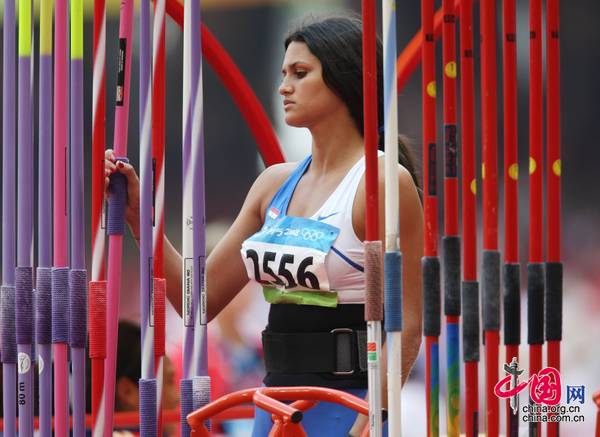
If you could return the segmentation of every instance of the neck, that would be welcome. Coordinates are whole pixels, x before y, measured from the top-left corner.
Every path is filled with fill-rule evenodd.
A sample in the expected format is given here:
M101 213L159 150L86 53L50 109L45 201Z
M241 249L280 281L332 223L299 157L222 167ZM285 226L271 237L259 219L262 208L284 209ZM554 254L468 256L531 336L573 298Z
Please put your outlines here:
M355 163L358 159L364 155L364 139L354 124L353 120L349 117L338 117L334 120L325 120L310 128L312 136L312 156L311 171L317 174L322 174L340 169L346 169Z

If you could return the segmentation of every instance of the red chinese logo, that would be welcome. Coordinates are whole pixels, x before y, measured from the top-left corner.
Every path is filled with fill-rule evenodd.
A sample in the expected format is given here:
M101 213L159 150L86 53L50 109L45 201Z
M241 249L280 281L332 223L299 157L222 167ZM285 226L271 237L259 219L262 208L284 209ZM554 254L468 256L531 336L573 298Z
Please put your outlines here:
M500 398L510 398L517 395L528 386L530 386L530 396L533 401L538 404L545 404L550 406L559 405L561 398L561 380L559 371L552 367L546 367L530 377L527 381L513 384L514 374L509 374L498 382L494 388L495 394Z

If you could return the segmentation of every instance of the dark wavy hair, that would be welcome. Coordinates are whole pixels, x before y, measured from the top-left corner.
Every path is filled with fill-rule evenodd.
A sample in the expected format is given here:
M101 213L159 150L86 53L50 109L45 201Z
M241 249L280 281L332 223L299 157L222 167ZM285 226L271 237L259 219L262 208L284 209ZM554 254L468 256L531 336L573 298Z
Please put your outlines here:
M363 77L362 62L362 20L357 16L330 16L322 18L308 17L301 24L289 33L285 40L284 46L286 50L292 42L302 42L306 44L312 54L318 58L322 66L322 74L325 84L346 104L359 132L364 135L363 91L362 84ZM416 163L413 154L408 145L407 139L403 136L398 137L398 149L399 161L409 172L419 192L421 192ZM378 36L376 53L377 59L378 112L379 127L383 125L384 110L383 85L383 49L381 40ZM383 149L384 136L380 131L378 148Z

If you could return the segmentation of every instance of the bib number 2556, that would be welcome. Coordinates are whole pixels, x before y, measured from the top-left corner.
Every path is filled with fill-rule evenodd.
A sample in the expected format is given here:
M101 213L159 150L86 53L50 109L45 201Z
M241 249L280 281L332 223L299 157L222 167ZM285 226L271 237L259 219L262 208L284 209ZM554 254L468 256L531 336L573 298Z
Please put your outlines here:
M270 251L265 251L260 255L255 249L246 249L246 258L251 259L253 263L254 273L256 281L267 284L273 284L287 288L293 288L299 286L311 289L319 289L319 281L316 275L306 269L313 265L313 256L309 256L302 259L296 268L295 258L293 254L288 254L284 253L279 260L279 266L274 266L277 253ZM272 280L261 277L261 267L263 272L272 278ZM277 268L277 273L272 269ZM292 270L288 270L289 265ZM260 259L262 254L262 260Z

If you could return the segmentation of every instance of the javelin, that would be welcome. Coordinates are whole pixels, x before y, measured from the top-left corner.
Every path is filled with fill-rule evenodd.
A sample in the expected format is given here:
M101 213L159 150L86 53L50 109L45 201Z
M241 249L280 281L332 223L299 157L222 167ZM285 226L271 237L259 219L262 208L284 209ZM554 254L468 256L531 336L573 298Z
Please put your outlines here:
M374 0L362 0L363 31L362 40L363 64L363 88L364 128L366 171L365 176L366 207L365 224L365 256L366 290L365 319L367 323L368 388L369 412L369 434L374 437L380 437L382 433L382 401L380 368L381 332L381 321L383 317L383 297L382 244L379 239L378 202L378 165L377 142L377 110L376 17Z
M437 247L438 225L437 213L438 209L436 166L437 151L436 138L436 94L435 71L435 44L433 32L433 0L421 0L421 15L423 31L425 38L422 48L422 88L423 110L422 120L423 126L423 164L425 233L424 238L425 251L422 261L424 293L424 333L426 340L426 387L427 437L439 436L439 348L440 322L440 266Z
M180 382L181 435L185 437L189 436L191 431L186 419L187 415L193 411L193 399L192 364L197 362L197 357L193 357L195 319L194 294L194 247L193 240L194 236L193 195L193 172L191 159L192 135L192 113L198 85L198 63L193 62L192 54L195 46L199 24L194 22L192 6L197 0L185 1L184 8L183 75L182 132L182 174L183 178L182 185L183 190L182 221L182 317L184 329L183 364L183 376Z
M204 112L203 89L202 43L200 28L201 23L200 0L192 1L192 65L198 64L196 76L191 79L196 81L196 94L193 105L191 141L191 158L193 169L193 187L192 191L193 199L193 249L194 265L193 284L194 342L193 347L191 373L193 377L193 409L197 410L210 402L210 379L208 375L207 304L205 266L206 258L206 240L205 185L205 162L204 127L203 116ZM192 72L196 71L192 66Z
M111 176L109 187L108 227L109 241L107 297L107 331L106 356L104 372L105 379L103 397L100 408L104 413L104 422L101 427L104 437L112 437L114 415L116 358L118 330L118 312L121 281L121 268L122 242L125 225L125 211L127 199L127 188L125 176L116 171ZM128 117L130 91L129 87L131 68L133 17L133 0L125 0L121 3L119 37L120 41L115 112L114 149L118 160L126 162Z
M190 430L185 418L193 410L209 402L210 394L210 382L207 371L206 310L205 281L204 272L205 254L204 169L203 108L200 21L200 4L196 0L185 4L184 47L184 95L190 96L183 101L183 138L183 196L184 274L185 282L183 286L183 320L185 328L183 357L184 361L184 378L181 382L182 414L182 435L188 435Z
M86 402L85 391L85 353L87 330L87 272L85 264L84 219L84 183L83 166L84 162L83 81L83 0L70 0L71 67L70 72L71 87L70 124L71 129L70 140L70 213L71 233L70 244L71 268L69 272L69 311L70 315L69 342L71 349L73 376L73 432L75 436L85 435L85 406Z
M32 51L32 1L19 1L18 76L18 137L17 207L17 264L15 270L16 331L18 371L18 416L19 434L26 436L33 435L33 415L34 407L32 351L34 321L33 316L33 270L32 266L34 198L33 181L33 166L34 162L33 145L33 107L31 55Z
M529 374L533 375L542 369L542 348L544 341L544 287L542 195L543 185L543 149L542 145L543 137L543 109L542 34L542 0L530 0L530 57L529 82L530 86L529 99L529 215L529 261L527 266L528 278L527 288L528 292L528 341L530 353L530 363ZM541 424L531 423L529 427L531 435L538 435L541 431Z
M387 359L388 385L387 389L389 418L389 434L393 436L401 436L401 410L402 364L401 342L402 328L402 255L400 251L399 214L398 142L398 128L396 72L396 0L382 0L383 19L384 111L385 157L385 250L384 267L385 279L384 283L385 293L385 329L388 334L387 341Z
M460 66L461 88L461 118L462 126L461 130L462 148L462 212L463 272L462 295L463 333L463 357L465 364L465 432L467 437L478 437L478 419L479 415L478 398L478 372L480 331L479 312L479 284L477 280L477 226L476 203L474 104L474 72L473 49L473 0L463 0L460 11L460 45L461 61Z
M55 34L54 85L54 127L53 180L54 199L53 216L54 258L52 274L52 330L54 373L54 397L55 419L54 423L56 435L67 435L69 429L68 394L68 371L67 350L69 321L68 310L68 264L67 243L68 239L67 210L67 152L69 120L67 116L69 91L67 82L68 74L67 64L68 60L68 12L66 0L55 0Z
M547 222L548 238L546 270L546 321L545 325L546 333L548 361L548 366L560 370L560 342L562 338L562 300L563 270L561 260L561 224L560 220L561 206L561 161L560 142L561 138L560 121L560 47L559 0L547 0L546 4L547 8L546 19L547 26L546 37L546 68L547 82L546 95L547 101L546 105L547 115L546 123L547 133L546 139L547 143ZM559 422L548 424L548 437L558 436Z
M105 70L105 49L106 15L105 0L94 0L94 7L93 20L94 25L93 36L93 80L92 137L92 166L91 173L92 196L91 205L92 259L91 280L89 284L89 353L91 364L91 407L94 436L99 436L101 431L97 428L100 404L102 396L104 377L104 360L106 356L106 307L105 232L103 216L104 198L104 154L106 143L105 133L106 117Z
M3 113L2 182L2 227L3 231L2 250L2 286L1 290L2 334L3 401L4 430L7 435L16 435L16 375L17 351L15 325L15 272L16 224L15 216L16 206L16 111L4 109ZM16 108L16 30L15 5L13 0L5 0L4 5L3 40L3 108Z
M163 361L165 353L165 315L166 281L164 277L163 259L164 247L164 204L165 184L164 153L165 141L165 76L166 72L165 59L165 0L158 0L154 2L155 8L153 35L152 82L152 155L154 186L153 199L153 261L154 265L153 276L154 342L154 350L157 385L157 435L162 435L162 401L163 379Z
M460 393L459 324L461 312L460 286L461 276L460 270L461 266L460 242L458 218L458 151L456 114L457 110L456 87L457 66L456 61L456 17L454 5L454 0L442 0L444 18L442 31L443 37L443 110L444 136L444 203L444 236L442 240L442 246L444 270L444 312L447 324L447 430L449 436L458 436L460 432Z
M500 255L498 251L497 182L497 143L496 44L496 24L495 1L488 0L480 2L481 38L481 74L482 150L483 206L483 264L482 268L483 328L485 333L486 375L486 410L487 435L491 437L499 436L499 402L492 388L498 380L498 359L500 316Z
M51 289L52 271L52 224L48 213L52 207L52 129L51 125L52 103L52 0L41 1L40 22L39 110L39 131L38 160L39 164L38 191L38 266L36 272L36 340L39 353L38 365L39 369L39 429L41 437L50 437L52 433L52 360L51 348L52 338L52 300Z
M139 73L139 101L140 115L139 119L140 141L139 147L140 153L140 210L139 214L140 228L140 292L141 361L141 377L139 381L140 413L140 433L144 436L157 436L157 392L154 363L154 329L153 322L150 316L151 309L153 277L152 270L152 149L151 136L152 104L151 88L152 84L151 67L152 63L151 46L150 7L149 3L144 1L141 5L140 12L140 50Z
M520 328L520 271L518 241L519 236L518 227L518 165L517 120L517 80L516 57L516 0L504 0L502 9L503 21L503 69L504 153L504 191L505 195L504 216L505 235L503 277L504 281L504 342L506 349L505 363L509 363L514 359L519 360ZM519 421L518 407L516 412L510 407L510 400L506 400L506 423L507 435L517 437Z

